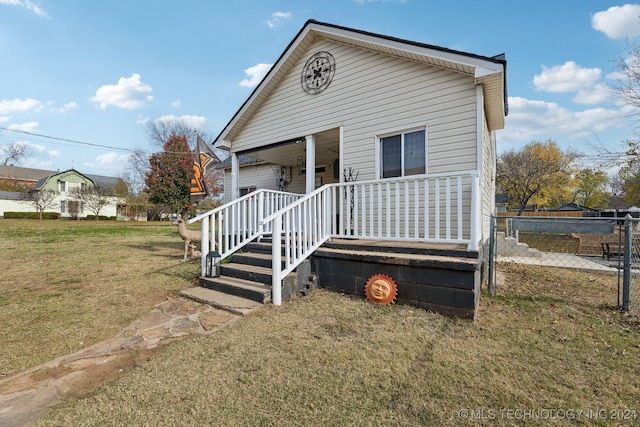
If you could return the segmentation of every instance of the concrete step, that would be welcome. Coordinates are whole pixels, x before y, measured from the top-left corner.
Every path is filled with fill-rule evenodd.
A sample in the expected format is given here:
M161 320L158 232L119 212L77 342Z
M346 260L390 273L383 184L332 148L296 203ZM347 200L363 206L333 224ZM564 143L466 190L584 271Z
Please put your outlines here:
M234 314L245 315L263 306L263 303L218 291L199 286L186 289L180 292L180 296L224 310Z
M254 301L263 304L271 301L271 286L261 283L240 278L225 276L211 278L201 277L199 281L200 286L208 289Z
M271 252L267 253L255 252L246 252L235 253L232 258L232 263L252 265L257 266L268 268L272 268L272 257ZM281 264L284 269L284 260Z
M272 282L272 268L233 262L222 264L220 270L221 276L225 277L242 279L246 281L256 282L261 284L270 285Z

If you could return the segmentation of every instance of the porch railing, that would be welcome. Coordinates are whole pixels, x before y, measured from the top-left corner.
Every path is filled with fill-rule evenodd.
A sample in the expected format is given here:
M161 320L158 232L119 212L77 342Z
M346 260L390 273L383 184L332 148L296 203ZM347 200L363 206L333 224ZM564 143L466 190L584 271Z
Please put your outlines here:
M349 238L466 244L470 250L477 250L481 234L480 187L477 170L452 174L442 174L326 185L304 196L265 190L260 190L190 220L189 224L202 219L202 267L204 276L206 253L215 246L224 258L255 238L268 234L273 234L272 261L272 304L281 305L281 287L283 278L330 238Z
M262 219L280 210L304 195L268 190L259 190L241 197L231 202L187 220L189 224L202 221L201 229L202 235L201 249L202 257L202 269L201 273L204 277L206 266L206 255L215 248L221 255L223 259L232 254L248 243L265 234L271 234L271 224L263 224Z
M261 224L273 231L272 262L272 301L275 306L281 303L281 285L283 278L331 237L466 244L470 250L476 250L480 239L480 205L478 172L473 171L455 174L445 174L326 185L265 218Z
M479 180L477 170L452 174L438 174L339 184L335 184L336 194L333 199L336 206L336 216L333 220L332 235L336 237L346 237L377 240L417 241L432 243L450 243L467 244L471 250L475 250L480 239L480 213Z

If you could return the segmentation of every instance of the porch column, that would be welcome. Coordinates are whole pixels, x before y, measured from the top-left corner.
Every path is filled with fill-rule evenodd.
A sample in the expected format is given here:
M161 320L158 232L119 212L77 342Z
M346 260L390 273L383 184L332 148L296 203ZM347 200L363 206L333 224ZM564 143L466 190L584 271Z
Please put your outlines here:
M229 200L230 201L237 199L239 196L239 163L238 156L232 152L231 155L231 194Z
M313 192L315 188L315 139L313 135L309 135L305 137L306 141L306 194Z

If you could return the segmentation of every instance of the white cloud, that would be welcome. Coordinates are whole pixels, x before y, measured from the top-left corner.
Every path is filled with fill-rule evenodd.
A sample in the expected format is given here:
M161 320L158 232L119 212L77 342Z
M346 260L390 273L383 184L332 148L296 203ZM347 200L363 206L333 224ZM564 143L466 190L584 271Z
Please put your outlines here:
M90 101L98 103L100 108L104 110L110 105L126 109L136 109L144 107L145 104L154 98L150 95L146 94L152 92L152 88L140 80L140 74L134 73L131 77L127 78L123 77L120 78L117 85L104 85L97 90L96 95L90 98Z
M592 28L603 33L608 37L612 39L620 39L630 37L635 37L640 35L640 5L634 4L626 4L622 6L614 6L605 11L595 13L592 17Z
M261 63L244 70L247 77L240 82L239 85L245 87L254 87L258 85L263 78L268 72L271 68L273 64L263 64Z
M609 86L603 83L599 83L590 88L581 90L574 96L572 100L577 103L582 104L587 104L594 105L614 99L614 93L613 89Z
M181 100L179 99L177 99L171 103L171 106L175 107L179 107L181 104Z
M188 126L192 128L205 130L207 125L207 121L205 117L201 116L186 115L180 116L170 115L166 115L158 118L153 121L158 122L164 122L162 121L171 122L181 122ZM143 120L148 122L148 119Z
M0 5L7 5L24 7L28 10L43 18L49 18L48 14L42 9L30 1L28 0L0 0Z
M61 107L53 108L53 103L51 104L52 110L52 111L63 114L69 112L67 111L72 110L80 107L79 106L76 102L68 102Z
M31 111L37 112L41 111L43 106L41 102L34 99L28 98L30 99L24 99L4 100L0 101L0 114L10 114L18 112L22 112Z
M129 154L124 154L118 153L111 152L103 154L97 156L96 159L97 162L104 165L115 164L121 164L127 162L129 158Z
M509 97L509 114L506 119L505 129L501 133L501 140L529 141L535 138L542 139L551 138L555 140L563 138L575 139L616 127L621 119L623 114L619 111L601 108L588 109L583 111L575 112L562 107L555 103L536 100L530 100L519 97Z
M286 20L290 20L292 18L292 14L289 12L276 12L272 14L272 19L267 21L267 25L271 28L273 28L279 25L284 21Z
M20 124L13 124L8 127L9 129L14 130L28 132L33 133L38 128L39 124L40 123L36 122L31 121L33 122L28 122Z
M539 74L534 76L533 81L536 90L550 92L574 92L592 87L600 78L601 74L601 70L597 68L583 68L579 66L573 61L569 61L560 66L556 65L549 68L542 65L543 71Z

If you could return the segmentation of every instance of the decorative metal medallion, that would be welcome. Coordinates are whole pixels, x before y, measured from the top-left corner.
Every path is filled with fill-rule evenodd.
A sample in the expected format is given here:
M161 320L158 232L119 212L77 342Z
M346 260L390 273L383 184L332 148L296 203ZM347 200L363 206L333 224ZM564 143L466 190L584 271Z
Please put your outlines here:
M325 90L330 84L334 76L336 67L334 58L329 52L321 51L311 56L303 68L301 76L301 83L303 90L309 94L314 95L318 94Z
M365 291L366 299L371 302L384 305L390 305L394 302L397 295L397 288L396 284L392 278L383 274L375 274L368 279L365 286Z

